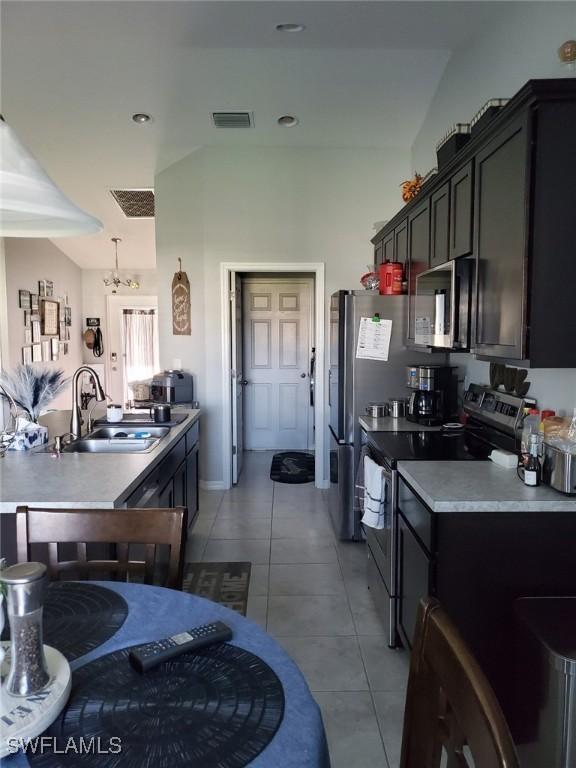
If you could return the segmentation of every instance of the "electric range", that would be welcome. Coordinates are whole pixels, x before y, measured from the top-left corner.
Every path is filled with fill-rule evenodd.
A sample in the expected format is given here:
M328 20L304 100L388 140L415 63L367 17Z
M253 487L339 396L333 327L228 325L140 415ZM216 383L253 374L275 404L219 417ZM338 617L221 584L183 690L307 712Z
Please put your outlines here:
M375 529L364 526L368 553L368 580L373 596L384 614L388 629L388 645L396 648L398 640L397 606L400 586L399 579L398 538L399 534L398 475L397 463L401 461L464 461L487 460L493 449L500 448L514 453L525 407L534 402L497 390L471 384L464 396L464 413L466 424L457 429L441 428L435 431L421 431L416 424L413 432L371 432L366 435L367 449L372 458L382 466L385 489L384 497L385 525L383 529Z

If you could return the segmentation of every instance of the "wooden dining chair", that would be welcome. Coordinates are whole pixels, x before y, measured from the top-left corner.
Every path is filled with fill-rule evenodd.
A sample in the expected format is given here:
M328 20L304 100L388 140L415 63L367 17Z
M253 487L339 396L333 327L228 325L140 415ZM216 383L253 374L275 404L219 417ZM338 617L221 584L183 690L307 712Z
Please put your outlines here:
M17 538L17 552L19 562L29 561L32 556L31 549L33 545L48 545L48 571L50 579L59 579L63 573L73 573L83 580L93 574L100 574L104 579L107 573L122 579L142 580L147 584L153 583L155 573L157 545L169 545L169 556L165 586L181 589L182 581L187 511L185 507L149 509L45 509L22 506L17 508L16 516ZM116 555L116 559L87 559L87 544L115 545L111 552ZM76 544L76 560L59 560L59 545ZM130 545L144 545L144 559L131 559Z
M446 613L436 600L428 599L420 604L410 669L405 710L400 768L439 768L444 757L446 768L518 768L519 764L514 744L502 711L489 682Z

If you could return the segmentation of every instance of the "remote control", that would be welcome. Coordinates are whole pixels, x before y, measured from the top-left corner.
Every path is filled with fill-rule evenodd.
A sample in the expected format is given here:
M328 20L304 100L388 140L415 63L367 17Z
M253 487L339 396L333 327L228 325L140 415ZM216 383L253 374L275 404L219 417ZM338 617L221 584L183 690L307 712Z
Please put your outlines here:
M232 638L232 630L222 622L218 621L213 623L194 628L167 638L136 647L129 654L129 660L134 669L143 673L165 661L173 658L183 653L201 648L208 645L227 641Z

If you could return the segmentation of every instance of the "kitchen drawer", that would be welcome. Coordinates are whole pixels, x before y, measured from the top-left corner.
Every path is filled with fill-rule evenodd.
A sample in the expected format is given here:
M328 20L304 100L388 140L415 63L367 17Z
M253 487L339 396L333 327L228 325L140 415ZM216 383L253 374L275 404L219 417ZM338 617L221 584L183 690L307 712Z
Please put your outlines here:
M432 538L433 534L432 527L432 514L400 476L398 495L398 505L403 516L414 531L419 539L421 544L426 548L429 553L432 553Z
M186 442L186 453L190 452L198 441L199 439L199 422L196 422L187 432L185 436Z
M182 437L173 449L172 448L167 456L160 464L157 471L159 473L160 481L160 486L162 486L165 479L173 476L180 465L184 461L186 454L186 442L185 437Z

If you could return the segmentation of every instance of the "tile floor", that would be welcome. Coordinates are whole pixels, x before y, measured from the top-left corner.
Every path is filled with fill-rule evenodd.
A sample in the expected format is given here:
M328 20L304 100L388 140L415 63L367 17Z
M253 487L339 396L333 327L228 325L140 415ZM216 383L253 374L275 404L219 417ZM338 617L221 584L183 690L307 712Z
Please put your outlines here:
M247 453L240 484L228 492L201 492L199 519L188 547L188 560L223 561L248 560L252 562L248 617L257 622L276 638L301 668L322 711L331 754L332 768L397 768L399 758L405 690L408 672L407 653L387 648L384 627L374 607L366 583L365 544L336 542L329 516L326 493L309 484L289 485L274 483L268 478L272 453Z

